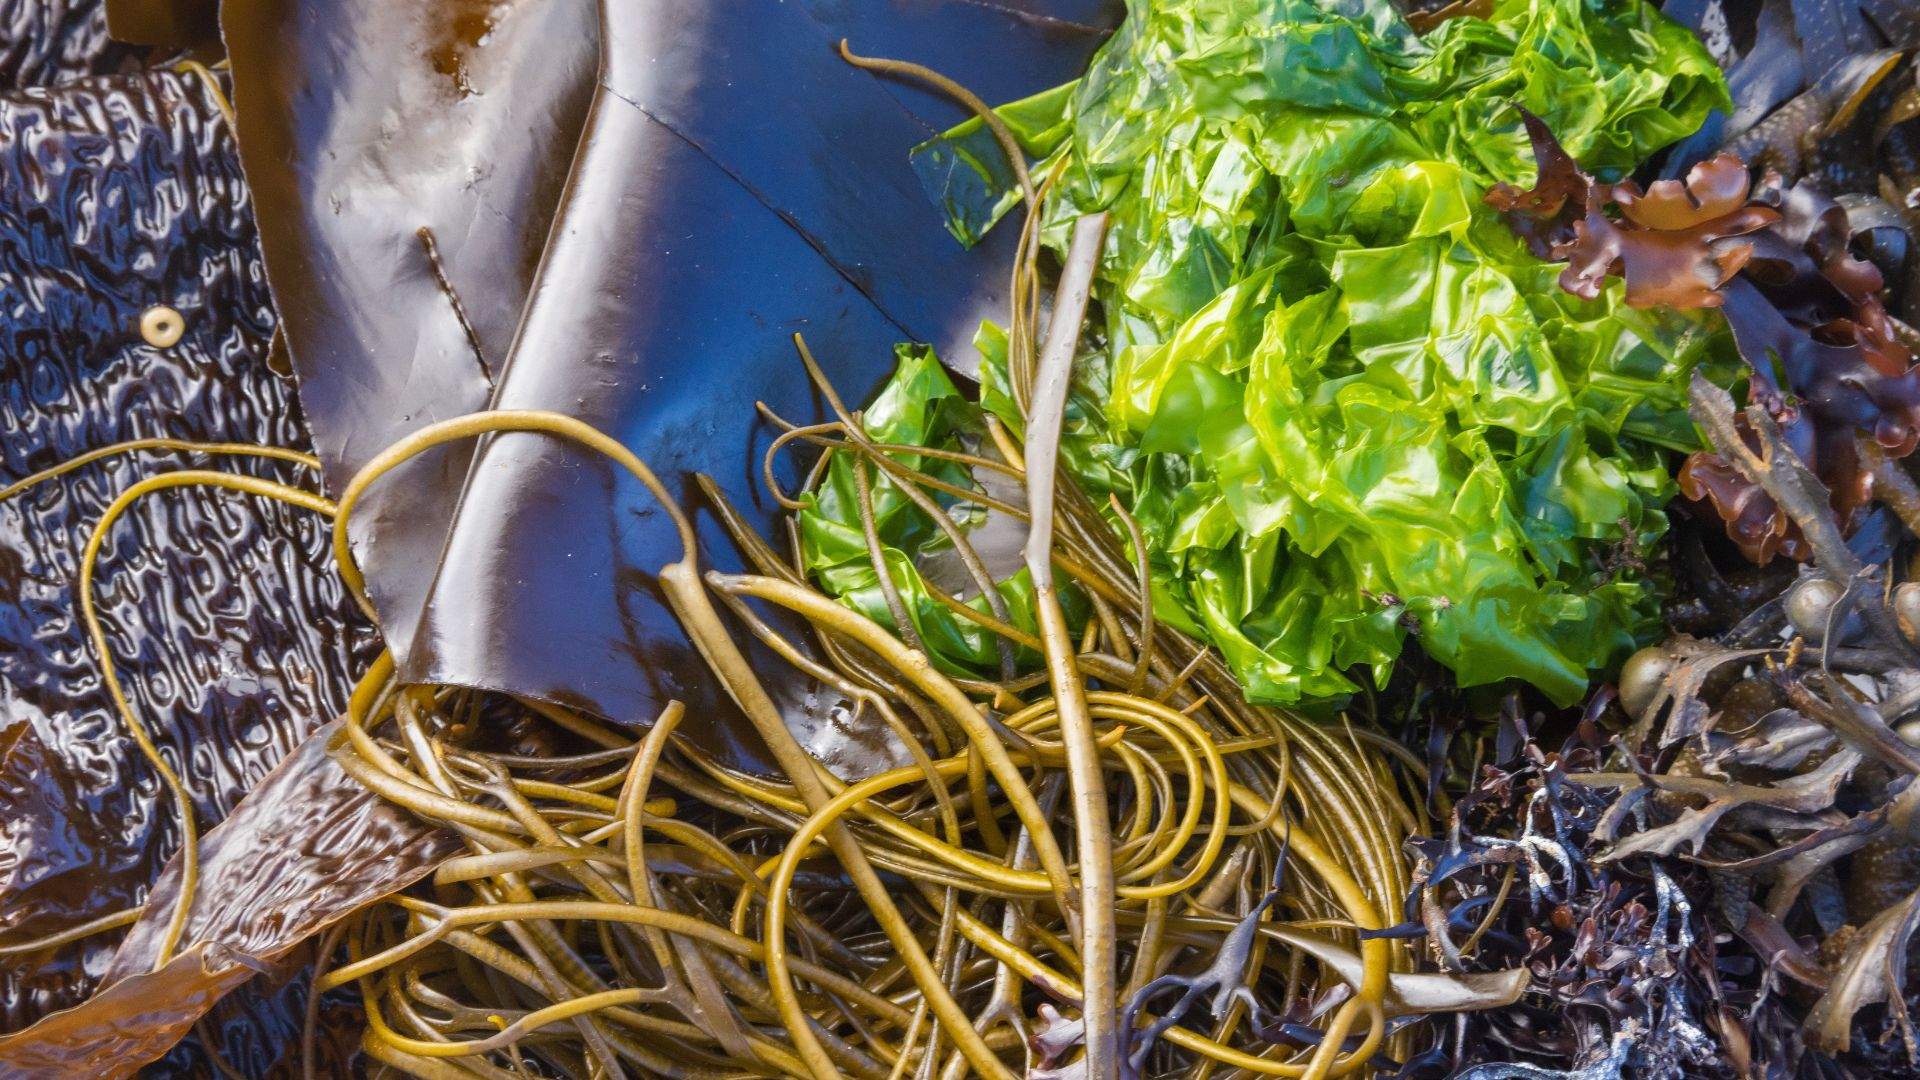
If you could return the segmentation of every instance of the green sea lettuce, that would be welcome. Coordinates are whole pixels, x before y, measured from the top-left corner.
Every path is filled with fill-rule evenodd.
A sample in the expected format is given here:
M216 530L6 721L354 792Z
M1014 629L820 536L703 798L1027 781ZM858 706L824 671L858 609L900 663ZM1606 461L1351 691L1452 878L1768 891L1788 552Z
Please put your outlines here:
M1386 0L1133 0L1127 20L1080 81L1000 109L1043 177L1060 170L1042 237L1058 249L1073 218L1100 209L1111 215L1065 448L1065 465L1094 493L1119 493L1148 538L1158 610L1218 648L1256 702L1287 703L1351 693L1360 673L1384 683L1409 635L1468 686L1520 677L1563 703L1655 627L1657 590L1642 572L1674 490L1664 453L1697 444L1684 412L1686 374L1718 347L1703 320L1626 308L1616 286L1589 302L1555 288L1556 267L1532 257L1481 197L1494 182L1525 183L1534 169L1517 105L1540 115L1587 170L1618 176L1730 104L1717 67L1690 34L1638 0L1502 0L1488 19L1456 18L1419 38ZM924 352L904 351L899 374L866 416L900 436L963 444L982 407L1019 429L1005 385L1004 338L982 329L982 406L966 403ZM1006 164L976 121L920 147L914 162L961 242L972 242L1014 203ZM886 622L858 525L837 479L801 519L808 563L831 592ZM921 602L935 659L955 670L985 670L994 654L975 629ZM886 536L906 592L929 531L919 510L888 504L900 520Z

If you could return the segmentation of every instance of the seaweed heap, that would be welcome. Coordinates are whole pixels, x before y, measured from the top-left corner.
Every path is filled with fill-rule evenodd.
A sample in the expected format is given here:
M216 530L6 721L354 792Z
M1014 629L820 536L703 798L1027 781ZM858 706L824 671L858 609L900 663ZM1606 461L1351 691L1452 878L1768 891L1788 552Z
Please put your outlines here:
M427 426L378 455L331 499L315 489L316 458L292 449L157 438L96 447L0 489L0 499L73 482L76 472L136 452L200 455L211 466L159 472L122 490L95 522L78 566L77 609L113 707L172 801L184 847L141 904L6 948L42 958L126 927L100 995L0 1041L9 1074L68 1075L80 1064L119 1068L163 1052L222 993L321 934L312 994L354 984L366 1003L365 1054L415 1076L837 1074L1181 1073L1215 1064L1313 1080L1412 1049L1402 1030L1413 1017L1511 1002L1519 972L1472 978L1413 973L1405 946L1363 933L1386 925L1377 900L1406 890L1402 838L1419 824L1375 740L1249 704L1215 656L1155 617L1144 570L1075 489L1050 493L1064 386L1081 320L1064 285L1039 369L1020 387L1022 440L1001 439L988 454L948 455L878 444L801 351L837 419L788 430L773 450L800 440L822 448L821 470L849 469L874 564L869 483L875 475L936 522L953 487L915 467L922 457L956 462L1020 486L1035 632L975 611L975 624L1047 663L1038 677L948 678L931 667L902 620L891 631L830 601L708 488L757 574L703 573L691 521L629 448L577 420L547 412L490 411ZM764 739L779 776L734 771L679 731L683 708L670 705L639 739L555 706L531 706L465 688L404 683L385 654L362 677L341 720L312 735L217 831L201 838L192 794L125 690L95 601L95 567L123 515L179 488L248 496L331 520L334 555L347 592L377 620L347 536L370 488L422 452L499 432L540 433L610 459L657 500L681 547L658 579L697 652ZM743 628L773 657L891 731L908 765L872 776L839 778L802 748L729 627ZM1093 614L1070 631L1052 593L1055 564ZM293 465L296 479L268 479L214 464L239 458ZM293 820L314 842L272 845L262 830ZM1020 350L1039 353L1035 312L1012 319ZM301 887L298 904L249 878L263 864L273 885ZM315 1011L309 1010L303 1065L314 1068ZM1200 1032L1195 1007L1208 994L1215 1023ZM806 633L783 632L779 613L800 618Z
M1393 16L1361 5L1295 5L1236 25L1255 5L1143 9L1082 83L999 109L1002 125L963 126L922 149L922 171L963 241L990 225L1012 187L986 137L1016 137L1058 196L1042 237L1057 250L1075 212L1110 211L1117 233L1096 278L1097 335L1080 359L1064 461L1075 478L1137 519L1162 614L1217 646L1255 696L1287 700L1348 693L1363 661L1387 692L1358 699L1377 721L1428 737L1429 806L1449 827L1422 841L1403 923L1381 934L1419 940L1445 971L1529 970L1530 990L1519 1005L1456 1016L1403 1074L1477 1077L1905 1074L1917 1067L1906 944L1920 917L1920 875L1910 852L1920 588L1897 557L1920 527L1920 490L1903 462L1920 436L1908 250L1917 180L1908 149L1920 107L1909 58L1917 23L1900 5L1775 3L1675 5L1732 73L1733 96L1666 159L1642 160L1686 124L1637 145L1594 138L1594 89L1530 95L1527 78L1493 79L1499 107L1462 86L1434 111L1478 121L1441 144L1466 158L1462 214L1444 215L1449 186L1392 154L1406 133L1367 111L1373 88L1400 89L1408 67L1381 61L1383 43L1406 42ZM1379 555L1330 576L1318 560L1355 542L1339 478L1432 477L1432 469L1337 470L1365 459L1339 433L1387 431L1433 399L1406 392L1356 425L1337 407L1366 393L1446 383L1385 343L1375 368L1354 328L1398 302L1421 313L1415 357L1461 358L1431 296L1451 257L1470 253L1469 269L1507 275L1549 344L1509 334L1500 353L1556 359L1600 333L1612 349L1565 379L1575 411L1542 410L1549 431L1624 473L1633 511L1553 533L1571 557L1541 557L1549 515L1523 514L1525 566L1568 569L1563 585L1585 597L1639 589L1613 616L1594 598L1563 679L1522 649L1479 668L1460 648L1536 628L1508 604L1497 634L1451 639L1417 590L1395 588ZM1018 431L1002 373L1021 365L990 325L981 332L980 406L970 407L923 355L908 356L874 413L931 445L966 445L999 423ZM1415 20L1427 36L1398 57L1457 54L1523 24L1537 47L1554 12L1592 28L1638 17L1638 8L1459 3ZM855 606L879 601L833 534L849 520L845 501L812 504L815 569ZM1652 584L1670 572L1680 588L1667 620L1718 640L1681 636L1640 652L1576 713L1587 679L1655 630ZM1518 453L1500 460L1520 505L1586 488L1596 469L1531 474ZM908 523L885 539L897 564L939 578L942 541ZM1448 451L1470 462L1485 419L1451 404ZM1450 672L1411 662L1389 686L1386 667L1409 633ZM1385 247L1406 273L1339 276L1341 264ZM1554 48L1556 77L1607 52L1600 29L1592 49ZM1789 593L1792 571L1727 569L1738 558L1811 563ZM1461 690L1517 676L1534 685L1496 699ZM944 659L958 667L991 659L963 636ZM1660 545L1676 465L1681 530ZM1414 105L1411 142L1445 127ZM1406 515L1388 514L1390 543L1415 534ZM1627 410L1593 404L1624 386ZM1622 628L1597 647L1584 627ZM999 585L1017 616L1018 578ZM1633 40L1664 41L1657 18ZM1299 116L1294 144L1271 132ZM1508 426L1492 444L1526 446ZM1425 242L1429 261L1396 260ZM1476 490L1452 477L1448 498Z
M304 451L165 438L98 446L0 489L2 501L136 452L268 465L163 471L120 490L77 559L77 609L108 699L172 802L185 845L140 903L33 939L11 934L0 954L61 963L126 927L95 998L0 1040L0 1072L55 1076L156 1058L255 972L314 953L301 1062L319 1069L320 995L360 993L364 1066L424 1077L772 1075L1067 1080L1207 1075L1567 1078L1906 1074L1920 1068L1906 946L1920 922L1920 582L1901 558L1920 531L1920 401L1907 244L1919 180L1900 151L1920 128L1907 16L1876 0L1838 4L1838 46L1787 25L1831 3L1673 4L1706 43L1639 3L1467 0L1408 16L1369 0L1186 0L1139 5L1082 81L994 111L924 67L840 53L854 65L934 84L980 113L917 158L963 241L1024 204L1006 323L981 327L977 401L921 346L900 347L894 377L866 410L850 410L799 337L800 362L831 417L797 424L768 407L767 495L791 515L770 539L706 476L699 486L748 570L708 569L689 515L631 447L567 415L502 409L428 424L373 457L329 500ZM378 620L348 537L420 455L501 435L591 452L653 498L677 545L657 584L714 685L739 706L776 769L742 771L689 731L677 701L637 733L560 705L405 678L382 653L345 706L204 838L192 791L121 678L93 584L119 520L176 488L328 519L343 591ZM805 746L779 699L793 685L840 706L842 727L883 732L891 767L853 771ZM1668 576L1672 634L1588 696L1589 679L1652 634ZM807 477L791 492L777 481L789 453ZM1851 172L1862 139L1889 154Z
M1920 521L1911 470L1917 399L1908 250L1913 201L1893 153L1865 171L1848 147L1894 146L1911 134L1914 66L1900 49L1865 48L1837 58L1803 95L1717 152L1709 139L1682 146L1657 182L1603 182L1581 168L1542 121L1529 120L1539 172L1530 188L1498 187L1488 196L1542 257L1566 261L1560 284L1583 294L1624 285L1626 302L1688 314L1724 338L1744 363L1741 398L1696 376L1689 409L1709 443L1680 466L1683 529L1672 560L1684 592L1669 621L1690 631L1637 654L1576 722L1533 719L1569 733L1556 753L1504 725L1494 751L1471 739L1452 749L1455 766L1487 757L1454 805L1452 833L1425 843L1419 911L1444 962L1464 970L1525 957L1553 1010L1519 1009L1461 1021L1449 1062L1470 1065L1482 1032L1527 1064L1478 1066L1468 1075L1534 1077L1555 1066L1587 1075L1907 1075L1919 1067L1907 944L1920 920L1920 866L1912 856L1920 589L1906 557ZM1785 4L1765 5L1746 55L1779 67ZM1744 59L1733 64L1745 123L1791 93L1740 78ZM1508 863L1536 870L1527 903L1503 917L1479 912L1511 891ZM1831 35L1884 27L1910 48L1915 27L1850 10ZM1478 955L1451 945L1466 922ZM1833 43L1808 41L1809 64Z
M1619 660L1656 628L1658 589L1633 569L1664 532L1671 485L1660 451L1696 446L1684 412L1686 374L1705 358L1706 338L1690 321L1647 316L1608 292L1577 298L1551 288L1551 269L1524 249L1480 198L1490 187L1531 173L1517 104L1538 111L1594 167L1624 172L1730 104L1714 63L1691 34L1640 3L1513 0L1416 34L1389 3L1141 3L1080 82L999 110L1006 125L1057 186L1041 238L1059 251L1069 218L1104 209L1114 226L1094 284L1097 336L1079 360L1068 468L1093 494L1120 493L1147 540L1161 614L1219 649L1255 701L1300 702L1385 684L1409 636L1469 686L1522 677L1563 705L1579 700L1593 672ZM964 238L990 221L1004 188L979 129L960 128L923 149L920 165ZM983 408L1008 401L998 330L980 336ZM868 604L855 582L835 586Z

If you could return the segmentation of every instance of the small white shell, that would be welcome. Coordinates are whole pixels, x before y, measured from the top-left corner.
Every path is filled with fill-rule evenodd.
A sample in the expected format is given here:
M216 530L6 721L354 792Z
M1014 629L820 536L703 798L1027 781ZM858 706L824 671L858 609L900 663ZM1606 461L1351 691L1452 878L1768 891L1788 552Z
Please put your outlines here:
M141 336L146 343L156 348L169 348L178 342L184 334L185 320L182 314L174 308L164 305L154 305L145 310L141 316L139 325Z

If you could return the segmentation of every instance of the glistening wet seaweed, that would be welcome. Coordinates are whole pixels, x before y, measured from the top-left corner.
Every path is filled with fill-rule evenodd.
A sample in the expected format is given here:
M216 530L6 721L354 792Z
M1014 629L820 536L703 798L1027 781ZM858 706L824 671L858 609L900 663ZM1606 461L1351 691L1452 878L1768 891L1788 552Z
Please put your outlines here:
M7 310L4 469L13 478L120 438L155 435L300 446L306 439L292 388L263 364L273 328L246 191L219 108L198 76L153 70L0 98L0 162L11 197L0 209L0 293ZM303 735L340 706L369 638L326 571L324 532L311 520L188 493L138 508L109 548L101 601L104 619L163 752L181 765L202 823L216 823ZM0 505L6 557L0 677L6 682L6 776L21 813L8 815L7 940L53 934L137 903L179 841L173 817L125 731L114 721L72 606L74 574L88 526L116 492L153 463L152 457L104 464L64 483ZM5 1029L85 998L107 964L111 937L53 953L0 957ZM170 304L190 320L180 341L161 351L139 339L138 317L153 304Z
M666 760L677 705L634 748L633 764L571 782L516 777L469 741L476 734L469 692L400 685L386 655L364 677L330 746L342 769L384 797L466 837L474 862L443 865L438 899L398 898L399 926L374 912L347 934L349 961L318 985L359 980L372 1005L366 1047L375 1058L432 1076L435 1060L535 1053L568 1072L619 1071L623 1059L649 1070L681 1072L685 1061L796 1066L820 1076L904 1069L923 1020L801 957L815 947L851 956L877 985L911 980L921 1014L937 1015L952 1051L929 1034L923 1067L1012 1076L974 1021L983 1010L1023 1033L1022 982L1067 1003L1091 1007L1093 979L1107 979L1101 1008L1112 1031L1122 952L1129 952L1135 992L1179 964L1212 965L1210 942L1253 939L1190 921L1169 902L1188 893L1211 895L1202 913L1230 904L1236 881L1274 879L1283 857L1302 864L1288 905L1335 932L1383 924L1371 899L1404 886L1393 823L1411 821L1383 764L1340 734L1244 704L1226 673L1191 643L1131 606L1145 592L1100 518L1063 510L1055 542L1039 529L1028 559L1061 563L1102 610L1076 643L1057 612L1028 643L1050 658L1054 694L1032 679L960 687L888 632L816 592L793 565L763 561L763 575L701 574L691 525L652 473L622 445L576 420L548 413L502 410L428 426L375 457L332 502L287 487L243 486L334 519L334 547L349 589L371 610L347 542L351 514L377 482L423 451L494 432L532 432L566 439L613 459L653 494L681 539L682 557L659 573L677 617L784 769L786 784L735 772L686 741ZM788 609L813 625L829 662L800 661L803 672L840 683L883 715L914 715L933 744L898 726L918 763L846 786L808 758L720 618L718 596L775 652L801 655L753 612L755 602ZM1281 925L1271 931L1327 972L1297 986L1352 984L1320 1046L1287 1064L1232 1046L1243 1018L1229 1012L1211 1038L1179 1028L1161 1034L1184 1051L1279 1075L1344 1076L1384 1046L1401 947L1383 939L1360 942L1357 953ZM746 936L753 890L720 883L740 898L725 921L695 874L656 882L640 857L645 830L664 833L747 883L769 872L760 942ZM1043 771L1076 758L1116 794L1117 827L1100 804L1071 797L1080 866L1071 867L1038 791L1063 787ZM773 831L774 848L704 831L645 800L653 779ZM177 888L145 916L155 966L198 944L184 932L197 885L184 859ZM815 837L827 840L861 904L835 881L817 908L791 887ZM518 1011L487 978L474 982L436 948L443 941L548 1000ZM1130 951L1088 910L1089 881L1115 898L1099 917L1161 925ZM1034 379L1057 386L1079 322L1065 318L1039 357ZM845 411L823 431L875 464L885 460ZM123 504L151 488L214 483L219 474L183 469L129 487ZM1048 424L1034 420L1027 445L1000 464L1048 459ZM961 938L999 963L988 983L965 974ZM621 749L623 737L549 706L564 727ZM876 868L913 882L922 903L899 904ZM873 797L904 785L922 788L910 801L874 806ZM726 954L765 964L765 979L741 978ZM628 924L688 938L673 945L618 929ZM1501 994L1461 992L1455 1008L1497 1003ZM1108 1035L1108 1075L1133 1048ZM555 1042L542 1029L565 1020L579 1035ZM996 899L1006 908L1004 932L984 921ZM477 1022L506 1030L446 1042ZM608 923L596 941L578 936L581 920ZM769 549L745 532L736 539L759 561ZM1367 1034L1346 1056L1344 1032L1361 1022ZM688 1023L647 1014L650 1004L677 1011ZM508 930L512 948L486 936L495 924ZM1281 800L1292 795L1296 816L1283 821ZM801 930L789 959L788 925Z

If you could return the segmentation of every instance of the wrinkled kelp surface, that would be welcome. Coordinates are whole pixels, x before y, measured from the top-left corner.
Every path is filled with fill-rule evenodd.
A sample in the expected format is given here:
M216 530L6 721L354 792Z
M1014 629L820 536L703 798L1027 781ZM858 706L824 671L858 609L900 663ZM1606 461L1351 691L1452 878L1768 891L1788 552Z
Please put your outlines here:
M191 72L152 71L0 96L0 305L7 313L0 366L7 374L0 400L0 467L12 479L117 439L156 435L301 446L306 439L292 387L265 364L274 325L248 197L230 135L206 83ZM349 675L370 639L329 574L324 529L298 512L211 492L168 492L135 506L106 547L99 595L111 642L138 707L185 778L202 823L217 823L299 740L342 706ZM38 937L138 903L180 840L161 791L108 707L95 661L72 614L76 561L89 528L115 494L152 467L151 457L103 463L61 485L0 504L0 787L7 807L0 844L0 901L8 940ZM109 935L48 954L0 957L0 1025L12 1030L85 997L103 973L116 941ZM298 1021L297 1004L264 993L240 1011L230 1055L269 1060L273 1051L247 1043ZM164 353L143 343L135 324L152 304L174 306L188 321L183 340Z
M0 88L11 89L52 85L90 75L107 74L127 69L135 65L143 50L109 39L106 6L96 0L8 0L0 5Z
M226 1064L250 1077L291 1071L297 1052L319 1055L302 1059L323 1075L348 1075L353 1067L351 1041L322 1037L307 1051L299 1041L309 982L302 978L310 936L373 901L426 875L453 847L453 836L372 795L327 759L327 742L342 726L336 721L314 732L257 784L223 824L201 840L201 874L180 955L156 968L157 943L182 883L177 858L153 886L148 910L119 943L101 979L102 991L81 1007L60 1012L19 1033L0 1036L0 1056L10 1078L55 1080L76 1075L119 1076L161 1055L221 1006L238 1021L221 1025L217 1048ZM191 1075L210 1066L188 1053L176 1052L149 1073ZM290 845L289 832L306 838Z

